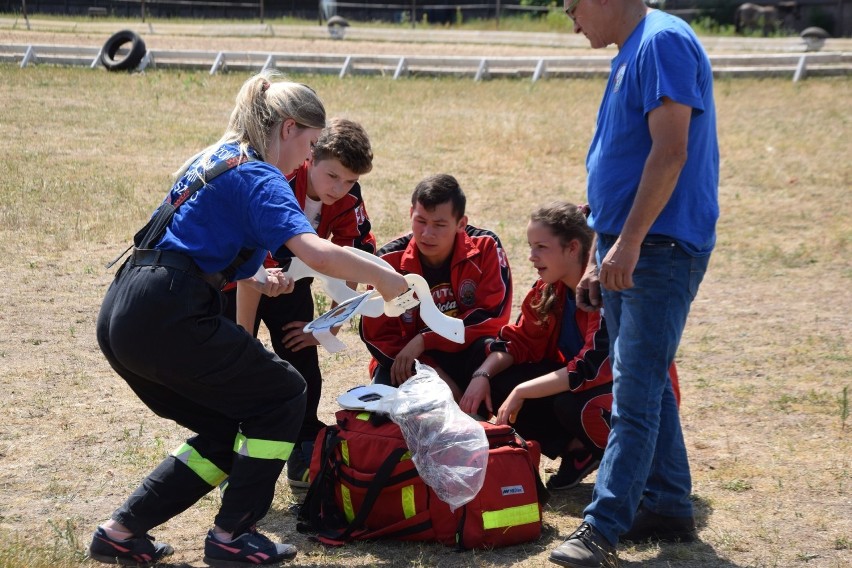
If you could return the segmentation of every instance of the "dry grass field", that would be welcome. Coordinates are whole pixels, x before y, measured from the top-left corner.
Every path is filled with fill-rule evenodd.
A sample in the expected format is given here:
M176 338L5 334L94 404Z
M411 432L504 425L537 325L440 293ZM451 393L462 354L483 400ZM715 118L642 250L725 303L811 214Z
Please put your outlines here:
M678 358L683 394L683 423L691 459L701 542L691 545L656 545L622 548L623 566L676 567L846 567L852 564L852 489L849 404L852 296L852 79L723 80L716 85L722 160L719 243L692 313ZM165 71L128 75L81 68L0 66L0 135L6 142L6 158L0 160L0 265L5 280L0 294L0 568L88 566L83 554L95 525L106 518L150 469L188 433L150 413L111 370L96 346L93 328L100 302L113 273L103 265L123 249L168 189L170 173L190 154L221 135L243 74ZM515 279L515 309L534 276L526 260L525 223L531 208L552 198L584 199L584 158L604 84L602 80L491 81L338 77L297 77L319 91L330 113L362 121L374 141L375 170L361 181L377 236L383 243L406 229L408 196L419 178L436 172L454 173L468 193L471 222L497 230L507 248ZM554 496L545 513L545 531L541 541L507 549L459 553L438 545L390 542L362 543L337 549L322 548L296 532L289 489L283 481L262 529L297 544L301 552L291 566L465 567L546 566L549 550L574 529L591 494L593 477L574 491ZM215 494L153 532L178 550L168 566L201 566L203 538L218 504ZM349 350L321 357L326 384L320 416L331 420L338 392L366 381L366 352L351 329L343 331ZM559 465L544 460L543 471Z

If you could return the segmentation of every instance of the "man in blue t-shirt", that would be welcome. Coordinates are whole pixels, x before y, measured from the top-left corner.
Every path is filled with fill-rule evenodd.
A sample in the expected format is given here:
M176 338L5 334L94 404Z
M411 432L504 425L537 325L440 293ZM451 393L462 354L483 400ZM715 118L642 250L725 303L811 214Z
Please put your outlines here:
M577 288L578 307L591 311L606 304L613 370L612 428L596 480L592 503L586 508L582 525L562 544L551 552L550 560L565 567L615 566L618 539L631 541L658 540L690 541L696 538L691 500L691 477L675 398L667 370L673 361L691 305L707 267L715 239L718 204L719 159L710 61L690 27L681 19L646 7L642 0L565 0L565 11L574 23L574 32L585 34L594 49L616 43L618 50L598 114L595 133L587 156L589 221L596 233L596 258Z

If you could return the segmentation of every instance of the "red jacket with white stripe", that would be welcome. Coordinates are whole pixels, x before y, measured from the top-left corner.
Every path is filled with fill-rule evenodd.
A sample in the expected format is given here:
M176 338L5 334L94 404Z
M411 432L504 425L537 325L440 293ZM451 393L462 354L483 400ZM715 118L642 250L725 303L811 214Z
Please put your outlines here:
M499 239L493 232L468 225L464 231L457 234L450 265L450 286L457 302L457 317L463 320L465 327L465 344L459 344L444 338L428 328L420 319L418 306L395 318L383 316L377 318L361 317L361 336L374 358L370 366L372 372L377 361L384 367L390 367L395 357L417 333L422 333L426 351L437 350L448 352L458 352L470 346L472 342L481 337L494 337L509 320L512 298L511 275L507 257ZM424 274L414 236L410 233L384 245L377 254L401 274Z

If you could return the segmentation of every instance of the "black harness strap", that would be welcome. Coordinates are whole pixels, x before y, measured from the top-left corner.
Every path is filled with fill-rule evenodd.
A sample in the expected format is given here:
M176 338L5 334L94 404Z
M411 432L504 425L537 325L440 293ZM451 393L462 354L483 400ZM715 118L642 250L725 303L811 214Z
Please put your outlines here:
M199 190L219 175L242 164L256 159L243 155L218 162L198 176L173 203L167 199L162 203L146 225L134 235L133 243L113 260L106 265L107 269L111 268L135 246L137 250L144 250L149 249L162 238L167 227L179 206L186 201ZM238 268L252 256L254 249L241 249L234 261L221 273L227 282L232 279Z
M208 183L221 174L243 163L254 160L252 158L243 155L218 162L212 167L206 170L192 182L174 203L167 200L160 206L155 214L148 223L135 235L134 240L137 248L145 249L150 248L162 238L169 223L177 208Z

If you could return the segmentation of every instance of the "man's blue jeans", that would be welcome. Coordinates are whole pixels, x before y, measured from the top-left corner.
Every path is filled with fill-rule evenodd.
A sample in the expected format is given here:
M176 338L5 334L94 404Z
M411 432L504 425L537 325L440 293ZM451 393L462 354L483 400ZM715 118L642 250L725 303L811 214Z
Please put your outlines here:
M634 287L620 292L602 290L605 319L610 338L610 353L614 379L613 391L612 426L604 456L598 472L592 502L585 510L585 521L591 523L610 543L617 544L619 535L629 530L641 500L644 507L658 514L676 517L692 517L690 471L677 408L668 369L674 359L692 301L707 269L710 256L692 257L670 238L650 234L643 243L641 253L633 275ZM598 234L597 254L599 264L616 240L615 236Z

